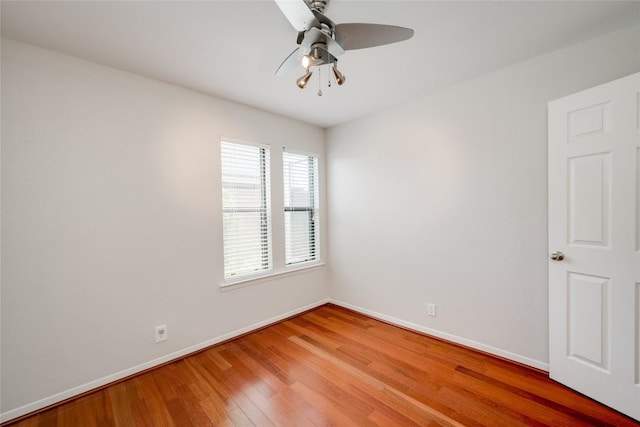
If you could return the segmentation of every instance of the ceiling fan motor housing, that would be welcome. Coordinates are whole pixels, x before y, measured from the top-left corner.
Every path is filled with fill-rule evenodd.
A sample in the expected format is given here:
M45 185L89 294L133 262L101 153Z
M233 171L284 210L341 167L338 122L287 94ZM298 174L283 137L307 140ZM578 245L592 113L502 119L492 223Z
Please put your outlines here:
M306 1L308 5L311 10L316 10L322 13L324 13L324 11L329 1L330 0L306 0Z

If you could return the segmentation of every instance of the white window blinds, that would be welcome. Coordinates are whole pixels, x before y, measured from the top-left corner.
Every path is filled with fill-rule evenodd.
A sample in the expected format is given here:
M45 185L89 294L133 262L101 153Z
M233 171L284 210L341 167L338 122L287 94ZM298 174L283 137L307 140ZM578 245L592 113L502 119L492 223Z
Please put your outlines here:
M221 157L223 205L224 279L253 274L272 268L271 241L269 147L258 146L222 141L221 146Z
M284 187L285 244L285 263L289 265L316 260L318 256L317 240L318 195L318 159L311 156L284 152L283 157Z

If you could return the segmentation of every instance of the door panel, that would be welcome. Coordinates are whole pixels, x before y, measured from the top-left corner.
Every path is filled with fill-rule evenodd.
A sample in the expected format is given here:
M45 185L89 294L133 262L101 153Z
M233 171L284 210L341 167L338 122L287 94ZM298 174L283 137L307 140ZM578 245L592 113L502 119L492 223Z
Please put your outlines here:
M568 179L569 197L569 244L608 246L610 229L609 225L610 197L609 193L611 180L610 175L610 157L608 153L569 158L569 175Z
M640 421L640 285L640 125L640 73L549 103L549 252L563 252L564 258L556 256L549 262L549 317L550 377Z
M588 137L592 137L607 134L609 130L610 116L610 103L606 102L598 105L591 106L570 112L568 121L569 137L569 142L578 142Z
M635 150L636 152L635 160L636 180L636 204L635 217L636 225L635 234L636 238L635 255L635 263L640 266L640 87L636 92L636 130L634 138L636 142ZM636 295L635 302L636 328L635 339L636 343L635 350L635 384L638 395L640 393L640 274L636 274ZM638 415L634 418L640 418Z
M640 251L640 146L636 150L636 234L636 251ZM640 117L638 120L640 121Z
M635 382L637 387L640 387L640 283L636 283L636 347L635 351L636 351L635 357L636 361Z
M636 94L636 113L637 117L636 124L637 129L640 130L640 92Z
M568 313L569 317L568 324L568 356L575 359L608 371L608 352L609 340L608 333L609 315L608 290L609 278L590 276L573 273L568 274Z

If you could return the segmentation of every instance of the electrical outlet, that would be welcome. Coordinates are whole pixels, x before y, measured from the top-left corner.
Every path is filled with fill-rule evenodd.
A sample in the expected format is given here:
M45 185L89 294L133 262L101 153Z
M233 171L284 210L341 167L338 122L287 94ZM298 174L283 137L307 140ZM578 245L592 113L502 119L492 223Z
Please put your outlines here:
M160 325L155 327L155 342L157 343L168 340L167 339L167 326L165 325Z
M436 304L432 303L428 303L427 308L427 314L430 316L435 317L436 315Z

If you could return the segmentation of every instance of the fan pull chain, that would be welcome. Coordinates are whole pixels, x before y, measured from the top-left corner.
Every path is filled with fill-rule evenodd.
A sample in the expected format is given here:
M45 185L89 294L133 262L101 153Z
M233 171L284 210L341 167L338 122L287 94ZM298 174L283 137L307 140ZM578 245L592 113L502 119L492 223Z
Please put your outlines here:
M331 85L331 74L329 71L328 76L328 86L330 89Z
M318 77L318 82L319 82L318 86L319 88L317 94L318 96L322 96L321 83L322 77L321 72L322 74L322 67L318 67L319 76Z

